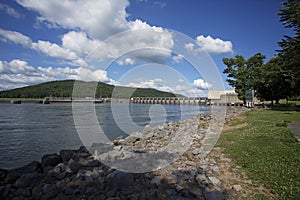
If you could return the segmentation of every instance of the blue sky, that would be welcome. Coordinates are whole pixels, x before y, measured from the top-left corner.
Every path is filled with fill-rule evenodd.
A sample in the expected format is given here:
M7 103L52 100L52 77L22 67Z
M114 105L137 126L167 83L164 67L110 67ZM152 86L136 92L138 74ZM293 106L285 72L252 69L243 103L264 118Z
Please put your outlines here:
M282 5L280 0L248 1L228 0L224 1L206 0L130 0L93 0L87 1L81 0L75 1L59 0L45 1L31 0L1 0L0 8L0 90L15 88L52 80L71 79L90 81L101 81L112 84L139 87L150 87L183 94L190 96L205 96L208 90L221 89L231 89L225 81L226 77L222 72L225 67L221 59L225 57L232 57L238 54L247 58L259 52L267 56L267 60L274 56L278 47L277 42L281 40L284 35L293 35L292 31L284 28L276 14Z

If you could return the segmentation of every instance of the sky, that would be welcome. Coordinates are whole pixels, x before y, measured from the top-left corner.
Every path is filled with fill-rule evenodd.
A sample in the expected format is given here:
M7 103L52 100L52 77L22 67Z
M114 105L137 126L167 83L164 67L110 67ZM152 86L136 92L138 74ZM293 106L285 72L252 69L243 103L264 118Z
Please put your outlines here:
M226 75L222 73L226 66L222 63L222 58L229 58L239 55L249 58L259 51L267 57L266 61L273 57L279 48L277 43L286 35L293 35L292 30L287 29L279 22L278 11L281 7L281 0L184 0L100 0L53 0L49 1L35 0L0 0L0 90L4 90L26 86L48 81L71 79L89 81L101 81L109 84L159 89L189 96L206 96L209 90L233 89L226 83Z

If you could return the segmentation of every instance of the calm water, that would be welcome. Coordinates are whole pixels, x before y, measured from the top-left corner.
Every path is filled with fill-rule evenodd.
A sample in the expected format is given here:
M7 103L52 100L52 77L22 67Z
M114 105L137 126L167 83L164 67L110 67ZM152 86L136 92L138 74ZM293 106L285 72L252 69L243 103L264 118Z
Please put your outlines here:
M37 104L22 104L18 105L8 104L0 104L0 168L11 168L21 166L33 160L40 160L42 155L46 153L51 153L58 152L62 149L75 149L83 145L76 130L72 113L72 104L51 104L47 105ZM126 137L128 132L120 130L120 126L126 129L128 125L126 109L129 110L130 118L136 124L135 128L139 129L148 124L152 126L171 121L176 121L182 119L186 119L200 112L205 113L209 112L208 107L169 105L127 104L118 104L112 109L110 104L96 104L95 109L99 124L107 137L111 139L121 135ZM82 105L75 105L79 107Z

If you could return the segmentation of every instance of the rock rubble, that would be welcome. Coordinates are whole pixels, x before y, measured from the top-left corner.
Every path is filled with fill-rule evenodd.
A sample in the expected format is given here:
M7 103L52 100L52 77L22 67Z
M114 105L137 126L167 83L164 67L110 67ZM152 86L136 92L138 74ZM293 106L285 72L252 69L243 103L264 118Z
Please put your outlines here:
M213 114L201 114L187 120L167 123L156 127L146 126L142 132L136 132L125 138L120 137L109 143L95 143L89 148L81 147L77 150L62 150L58 153L43 155L41 162L34 161L25 166L10 170L0 169L0 199L100 199L215 199L221 199L224 191L220 180L215 176L221 173L214 160L206 157L205 150L207 143L207 137L214 138L214 132L210 129L212 120L214 125L219 122ZM238 113L245 111L241 108L232 108L227 111L226 121ZM235 186L236 191L241 189Z

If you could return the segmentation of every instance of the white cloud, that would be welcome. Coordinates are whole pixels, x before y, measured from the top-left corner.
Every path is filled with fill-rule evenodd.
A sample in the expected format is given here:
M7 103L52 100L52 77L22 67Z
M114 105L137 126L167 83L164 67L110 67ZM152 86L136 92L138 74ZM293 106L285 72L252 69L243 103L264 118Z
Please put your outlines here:
M97 40L93 40L89 38L88 37L86 33L81 31L82 32L70 31L62 36L62 47L66 49L70 50L77 53L78 55L83 56L88 55L91 51L92 50L100 44L101 43Z
M115 81L107 77L107 72L103 70L96 70L94 71L86 68L80 67L76 68L64 67L58 68L48 67L44 67L38 66L40 67L35 68L31 66L25 61L16 59L9 62L0 60L0 90L6 89L10 89L18 87L30 85L39 83L49 81L64 79L71 79L87 81L99 81L108 83L112 84L116 82Z
M185 48L188 50L193 51L195 46L193 43L187 43L186 45L185 43Z
M117 63L120 65L132 65L136 63L135 60L135 59L127 57L121 57L121 58L117 60Z
M76 54L73 52L63 48L56 44L45 41L38 40L38 42L36 43L32 43L32 48L41 52L51 57L64 59L69 60L74 60L78 58Z
M210 36L204 37L206 36L201 35L199 36L197 36L196 40L197 46L193 45L195 44L189 43L185 44L185 48L191 51L195 51L197 52L202 51L206 51L209 53L217 53L215 54L224 53L231 53L233 52L232 45L231 41L224 41L218 38L215 39Z
M13 8L7 5L0 3L0 10L4 10L7 14L17 19L21 18L23 16L19 13Z
M179 83L184 83L185 82L184 79L180 78L178 80Z
M177 54L179 55L173 56L173 60L175 63L179 63L183 60L184 56L181 54Z
M2 40L6 41L8 40L17 44L20 44L24 46L25 47L31 47L32 42L30 38L18 32L14 31L5 30L0 28L0 35Z
M171 56L170 52L174 44L172 34L166 30L160 27L151 26L146 23L138 19L134 21L128 21L127 16L126 9L130 2L126 0L113 1L109 0L92 0L88 1L80 0L76 1L58 0L46 1L30 0L17 0L19 4L29 9L39 12L39 20L49 24L53 27L62 27L68 29L80 31L71 31L62 37L62 47L71 51L76 52L78 56L88 55L94 47L98 47L88 59L96 58L98 61L108 58L119 58L130 51L130 58L136 62L148 61L161 63L166 61ZM124 31L126 33L120 34L106 42L104 40L113 35Z
M65 0L54 0L48 1L30 0L17 0L18 3L24 7L28 8L28 9L37 11L40 15L38 20L46 22L53 27L63 27L69 29L76 29L80 28L80 30L86 31L93 37L97 39L103 40L112 35L122 31L126 30L128 25L126 18L127 17L126 8L129 4L129 1L125 0L117 0L113 1L109 0L88 0L90 1L82 0L73 1Z
M213 86L209 83L207 82L206 82L202 79L197 79L193 81L193 86L194 86L199 89L208 89Z

